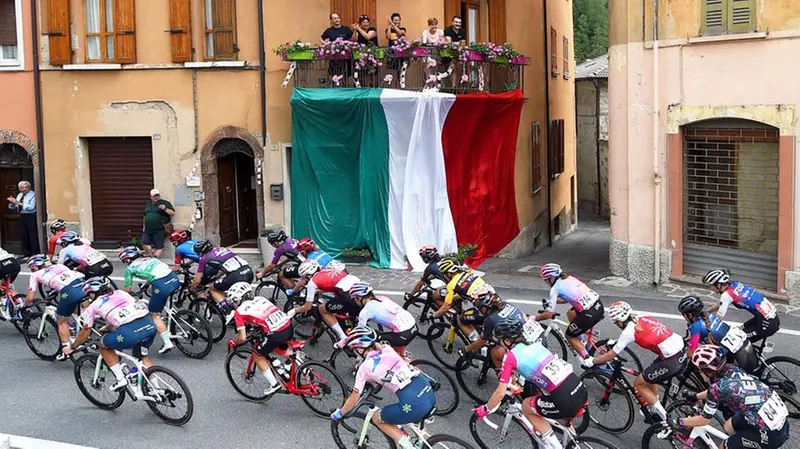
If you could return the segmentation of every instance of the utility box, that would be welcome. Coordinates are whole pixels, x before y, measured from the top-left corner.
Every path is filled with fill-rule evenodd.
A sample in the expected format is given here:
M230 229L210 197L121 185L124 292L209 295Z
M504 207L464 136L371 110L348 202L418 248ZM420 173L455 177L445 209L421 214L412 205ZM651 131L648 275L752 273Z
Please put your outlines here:
M282 201L283 199L283 185L284 184L281 183L277 184L271 184L270 187L270 198L275 201Z

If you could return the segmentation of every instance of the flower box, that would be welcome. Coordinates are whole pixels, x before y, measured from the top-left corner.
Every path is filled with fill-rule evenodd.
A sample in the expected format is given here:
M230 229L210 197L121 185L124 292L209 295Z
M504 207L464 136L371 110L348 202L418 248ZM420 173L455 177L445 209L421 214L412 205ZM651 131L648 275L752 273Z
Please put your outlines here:
M411 55L417 57L423 57L428 56L429 53L428 48L424 47L416 47L411 49Z
M372 53L377 60L385 59L386 55L386 49L384 48L374 47L376 48L372 48ZM359 59L359 55L363 52L368 50L361 49L353 50L352 59Z
M341 52L336 54L327 54L323 53L319 55L319 58L323 60L342 60L351 59L352 57L351 51L345 50L343 55Z
M397 52L389 50L388 57L393 58L406 58L410 56L410 55L409 51L403 51Z
M527 63L526 58L523 56L519 56L517 57L513 57L509 59L509 63L515 65L526 65Z
M473 50L468 50L467 53L467 60L472 61L485 61L485 56Z
M458 51L452 48L444 48L439 51L441 57L453 58L457 58L458 56Z
M507 56L499 56L492 59L492 62L500 64L505 64L509 63L509 57Z
M289 61L308 61L313 60L315 56L313 50L303 50L299 51L293 51L287 52L283 54L283 59Z

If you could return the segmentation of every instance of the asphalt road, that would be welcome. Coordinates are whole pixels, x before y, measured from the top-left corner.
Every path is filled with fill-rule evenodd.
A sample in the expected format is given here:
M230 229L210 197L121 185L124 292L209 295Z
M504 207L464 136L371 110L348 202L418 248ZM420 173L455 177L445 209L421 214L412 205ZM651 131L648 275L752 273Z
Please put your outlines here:
M73 363L41 361L33 355L15 329L8 323L0 323L0 433L10 434L100 448L149 448L153 447L174 448L334 448L328 421L314 416L298 397L280 395L263 404L250 403L236 393L226 378L223 365L226 349L223 341L203 360L190 360L177 351L163 356L154 353L153 362L174 369L188 384L194 397L195 411L193 419L182 427L169 426L152 414L144 404L127 401L116 411L100 410L88 402L78 390L73 375ZM448 433L472 441L467 426L472 404L463 392L459 411L446 418L437 418L431 428L432 433ZM646 427L638 420L630 431L619 437L606 434L594 427L587 433L606 439L622 448L640 447L641 436ZM513 298L527 313L535 310L533 305L545 294L544 290L511 290L497 288L505 298ZM627 298L635 309L665 314L677 313L675 301L636 300L634 292ZM772 339L776 345L775 354L789 354L799 333L782 333ZM416 341L410 349L414 357L434 360L424 342ZM796 317L782 317L782 329L799 330L800 326ZM618 331L607 320L598 327L603 336L615 337ZM666 318L665 322L681 333L685 328L680 321ZM403 290L399 285L376 285L376 289L393 292ZM741 321L747 316L734 309L729 319ZM653 357L636 348L644 363L648 363ZM20 276L16 286L23 290L28 277ZM607 305L612 299L605 298Z

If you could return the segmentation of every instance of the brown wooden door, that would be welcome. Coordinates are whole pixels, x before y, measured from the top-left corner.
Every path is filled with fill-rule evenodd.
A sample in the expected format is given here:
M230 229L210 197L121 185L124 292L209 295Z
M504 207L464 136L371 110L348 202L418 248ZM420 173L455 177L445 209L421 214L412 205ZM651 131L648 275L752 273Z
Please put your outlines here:
M237 225L236 190L236 176L235 163L236 153L217 159L218 169L218 196L220 216L220 237L222 246L226 246L234 244L239 241Z
M255 174L254 159L245 155L240 153L236 153L236 171L238 192L237 203L237 214L239 218L239 239L244 240L256 238L258 229L256 207Z
M0 236L2 239L2 247L8 251L14 252L21 249L19 226L19 216L16 210L8 209L8 203L5 199L9 197L15 197L19 193L18 184L23 178L22 168L4 168L0 170L0 186L2 190L3 205L0 208Z

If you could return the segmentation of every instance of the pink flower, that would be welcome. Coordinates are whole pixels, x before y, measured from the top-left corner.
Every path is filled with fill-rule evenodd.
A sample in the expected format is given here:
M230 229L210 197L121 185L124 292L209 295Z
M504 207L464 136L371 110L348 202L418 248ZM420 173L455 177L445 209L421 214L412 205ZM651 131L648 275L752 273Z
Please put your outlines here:
M384 77L383 81L388 84L392 82L393 80L393 76L392 74L388 74Z
M469 76L467 74L463 74L461 78L461 82L464 83L469 81Z
M332 77L332 81L338 86L339 85L341 80L344 77L341 75L335 75Z

